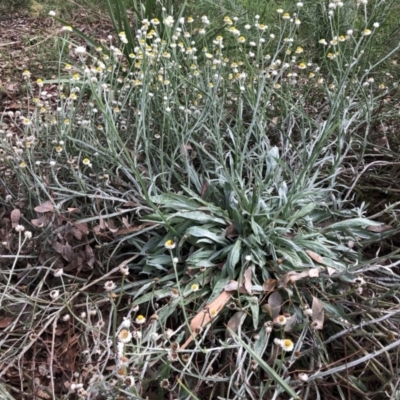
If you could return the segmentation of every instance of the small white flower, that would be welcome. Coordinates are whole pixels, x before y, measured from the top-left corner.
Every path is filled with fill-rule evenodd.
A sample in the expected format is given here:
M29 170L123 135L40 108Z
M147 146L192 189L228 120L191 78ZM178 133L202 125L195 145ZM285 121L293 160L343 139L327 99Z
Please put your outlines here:
M142 332L140 331L134 331L133 333L133 337L136 339L140 340L142 337Z
M174 335L174 331L172 329L168 328L165 333L165 336L169 339Z
M286 324L287 322L287 318L283 315L279 315L272 321L276 324L278 324L282 326Z
M159 339L160 335L158 333L154 332L150 334L150 336L153 341L157 341Z
M247 30L251 29L251 25L249 24L247 24L243 27Z
M122 329L118 334L118 340L123 343L128 343L131 341L132 337L132 335L130 331L126 329Z
M59 290L53 290L50 292L50 296L53 300L57 300L59 296L60 293Z
M280 344L283 350L288 352L293 350L294 346L294 343L289 339L283 339Z
M76 383L72 383L70 386L70 390L73 392L78 391L78 390L83 388L83 384L79 383L80 384Z
M278 338L275 338L274 340L274 344L278 346L281 346L282 344L282 340Z
M377 28L381 25L377 22L375 22L373 25L374 28Z
M172 16L168 16L163 20L164 24L168 27L172 27L174 23L174 20Z
M142 315L138 315L135 320L136 323L142 325L140 324L144 324L146 322L146 318Z
M298 375L298 379L304 382L307 382L309 378L308 374L304 373L299 373Z
M124 317L121 326L125 328L129 328L131 325L131 319L127 317Z
M23 232L25 229L25 227L21 225L16 225L15 227L15 231L18 232Z
M65 314L62 318L62 320L66 322L67 321L69 321L71 317L70 314Z
M308 308L304 310L303 311L304 315L309 316L307 317L311 317L313 314L313 313L312 309Z
M191 290L194 292L198 291L200 288L198 284L196 283L195 283L191 285Z
M32 232L28 231L26 231L25 230L24 235L26 239L31 239L32 237Z
M75 48L75 53L78 54L85 54L86 52L86 48L83 46L79 46Z
M249 262L253 259L252 258L251 255L246 255L245 258L246 261Z
M54 270L54 277L61 277L63 274L63 269L61 268L57 268L59 269Z
M126 265L124 265L120 267L120 271L122 274L127 276L128 274L129 276L129 267Z
M165 242L165 247L168 249L174 249L176 247L176 243L172 240L170 239Z
M54 16L56 15L55 11L49 11L48 15L53 17Z
M116 284L112 281L108 281L104 284L104 288L107 292L111 292L112 291L116 288Z

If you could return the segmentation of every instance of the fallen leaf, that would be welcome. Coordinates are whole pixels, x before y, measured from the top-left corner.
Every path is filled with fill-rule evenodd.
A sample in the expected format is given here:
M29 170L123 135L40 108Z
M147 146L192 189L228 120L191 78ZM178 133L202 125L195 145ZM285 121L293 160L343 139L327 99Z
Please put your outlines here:
M273 279L267 279L263 284L263 290L268 293L274 290L277 282L277 280Z
M317 262L321 264L324 264L323 258L321 256L314 252L310 250L306 250L305 252L310 256L310 258Z
M246 290L248 294L252 294L252 286L251 281L252 273L252 269L253 268L249 267L245 270L244 275L244 287Z
M393 228L390 225L382 224L383 225L375 226L372 225L367 228L367 230L375 233L379 233L384 232Z
M237 334L240 327L243 323L245 319L247 314L243 311L238 311L230 318L227 324L227 328L225 333L225 337L228 338L232 337L230 330Z
M279 292L280 291L275 291L269 296L268 300L268 304L270 307L271 314L271 318L274 319L279 315L283 300Z
M313 268L309 270L309 277L311 278L320 276L319 275L319 268Z
M69 262L70 262L73 260L74 256L73 248L67 241L66 244L62 246L61 254L64 259Z
M12 227L15 228L18 224L20 220L21 216L21 213L19 209L15 209L11 212L10 216L12 224Z
M281 280L284 286L287 286L289 283L293 283L305 277L308 277L309 275L309 270L307 270L300 272L301 273L295 271L291 271L282 276L281 275Z
M297 323L297 316L298 315L294 314L287 318L286 323L284 329L285 332L291 332L296 325Z
M330 267L327 267L327 271L329 275L330 276L331 276L338 271L336 271L336 270Z
M35 226L41 228L47 225L49 221L49 218L48 220L47 216L44 215L36 219L31 220L31 223Z
M231 280L224 288L225 291L237 291L239 286L237 281L233 280Z
M191 333L189 337L186 341L181 347L181 349L185 349L193 340L201 330L205 326L215 318L231 298L231 294L226 291L223 291L209 304L204 307L192 320L190 324L190 329Z
M313 297L312 308L312 322L313 320L312 326L314 329L319 330L323 329L324 319L324 309L322 301L315 297Z
M0 329L6 328L7 327L13 322L14 318L15 317L4 317L0 319Z
M52 212L54 211L54 207L51 201L47 201L34 208L35 211L41 213Z
M86 264L91 268L93 268L94 262L95 264L95 259L94 254L92 248L88 245L86 245L85 248L85 254Z

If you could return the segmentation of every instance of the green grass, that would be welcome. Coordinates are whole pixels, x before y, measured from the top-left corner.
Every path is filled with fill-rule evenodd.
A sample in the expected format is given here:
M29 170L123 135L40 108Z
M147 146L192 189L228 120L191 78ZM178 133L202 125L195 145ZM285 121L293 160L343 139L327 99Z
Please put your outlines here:
M123 3L112 12L117 32L99 43L91 34L76 28L59 33L55 41L57 76L25 76L27 110L2 115L1 170L3 215L0 246L2 350L1 386L15 398L44 392L54 400L102 395L112 398L249 399L301 398L380 399L384 390L395 400L398 390L392 379L397 369L397 276L398 252L397 150L398 94L395 79L385 74L400 47L381 44L391 23L390 7L379 7L378 2L335 10L330 20L327 9L316 15L313 2L304 1L304 6L269 3L258 19L253 3L230 2L187 4L175 12L148 7L160 21L140 22L132 11L126 20ZM393 196L386 202L369 198L366 187L369 183ZM7 378L28 369L37 371L27 374L21 387ZM319 30L310 34L313 24L323 30L327 43L343 34L348 35L330 45L322 45ZM354 33L343 32L343 25L354 27ZM53 23L67 19L58 13ZM388 135L388 145L376 140ZM297 14L293 22L284 13ZM381 26L372 27L380 15Z

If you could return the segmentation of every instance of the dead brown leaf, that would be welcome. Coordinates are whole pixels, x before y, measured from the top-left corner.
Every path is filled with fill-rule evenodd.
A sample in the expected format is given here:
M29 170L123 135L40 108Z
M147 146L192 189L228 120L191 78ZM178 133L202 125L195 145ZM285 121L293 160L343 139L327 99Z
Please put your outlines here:
M12 227L14 228L18 225L21 217L21 213L19 209L15 209L11 212L10 219L11 217Z
M139 231L149 226L157 225L154 223L150 222L146 222L138 226L131 226L128 228L119 229L117 232L113 233L115 237L116 236L127 235L133 232Z
M291 271L283 275L281 278L283 285L286 286L290 283L293 283L305 277L308 277L309 275L309 270L307 270L300 272L301 273L295 271Z
M13 322L14 318L15 317L2 317L4 318L0 318L0 329L3 329L7 327Z
M245 270L244 275L244 287L246 290L248 294L252 294L252 284L251 280L252 276L252 269L253 268L249 267Z
M263 284L263 290L268 293L274 290L277 282L277 280L273 279L267 279Z
M225 337L228 338L232 337L230 330L231 331L232 331L237 334L240 327L243 323L245 319L247 314L246 313L242 311L238 311L230 318L227 324L227 328L225 333Z
M61 252L59 252L64 259L68 262L70 262L74 259L74 255L73 248L68 242L65 243L67 244L61 245Z
M389 230L393 228L389 225L383 224L382 225L376 226L372 226L372 225L367 228L367 230L371 232L378 233L384 232Z
M330 267L327 267L327 271L329 276L331 276L338 271L336 271L336 270Z
M319 272L320 272L319 268L313 268L309 270L309 277L312 278L317 277L319 276Z
M31 220L31 223L35 226L41 228L45 226L49 223L49 218L46 216L44 215L36 219Z
M314 329L319 330L323 329L324 319L324 309L322 301L315 297L313 297L312 308L312 321L313 321L312 325Z
M294 314L287 318L286 323L284 329L285 332L291 332L293 329L297 324L297 316L298 315Z
M317 262L321 264L324 264L323 258L318 254L310 250L305 250L305 251L310 257L312 259Z
M215 318L231 298L231 294L224 290L221 294L208 305L205 306L192 320L190 324L190 329L191 333L189 337L186 341L181 347L182 350L187 347L193 340L201 330L205 326Z
M274 319L279 315L283 301L283 300L279 292L280 291L274 291L268 298L268 304L270 307L271 318Z
M47 201L34 208L35 211L41 213L52 212L54 211L54 207L51 201Z
M234 280L231 280L224 288L225 291L237 291L239 286L238 282Z

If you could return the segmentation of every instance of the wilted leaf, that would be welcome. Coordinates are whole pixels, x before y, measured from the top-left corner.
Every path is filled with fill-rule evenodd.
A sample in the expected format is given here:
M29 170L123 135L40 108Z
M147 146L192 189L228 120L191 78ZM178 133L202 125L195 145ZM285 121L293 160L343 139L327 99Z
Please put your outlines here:
M191 321L190 326L191 335L181 347L182 350L187 347L193 340L205 325L207 325L211 320L217 316L230 299L231 297L230 293L223 291L209 304L204 307Z
M316 253L310 250L306 250L305 252L310 256L310 258L317 262L321 264L324 264L324 261L322 257Z
M89 267L93 268L94 262L95 264L95 259L94 254L92 248L88 245L86 245L85 248L85 255L86 263Z
M375 233L379 233L384 232L393 228L389 225L383 224L382 225L376 226L369 226L367 229L367 230Z
M224 290L227 291L237 291L239 286L237 281L233 280L231 280L225 287L224 285Z
M225 235L227 238L231 238L236 237L238 236L238 232L237 232L235 227L234 224L230 224L226 229L225 231Z
M244 275L244 286L248 294L252 294L252 285L251 281L252 273L252 269L253 268L249 267L245 270Z
M300 272L301 273L295 271L291 271L282 276L281 279L284 286L286 286L290 283L293 283L305 277L308 277L309 275L309 270L307 270Z
M13 322L14 318L15 317L4 317L0 319L0 329L6 328L7 327Z
M15 209L11 212L10 216L12 224L12 227L15 228L18 224L20 220L21 216L21 213L19 209Z
M285 332L291 332L296 325L297 323L297 317L296 313L295 313L288 318L287 317L286 323L284 329Z
M309 277L311 278L320 276L319 275L319 268L313 268L309 270Z
M236 333L237 333L240 327L243 323L245 319L247 314L246 313L242 311L238 311L230 318L227 324L227 328L225 333L225 337L228 338L232 337L231 333L230 333L229 329Z
M312 325L314 329L319 330L323 329L324 319L324 307L322 301L315 297L313 297L312 308L312 321L313 321Z
M336 270L330 267L327 267L327 271L329 275L330 276L331 276L338 271L336 271Z
M67 211L70 213L79 213L82 211L78 208L67 208Z
M263 290L266 292L270 292L274 290L277 282L277 280L273 279L267 279L263 284Z
M61 254L64 259L69 262L70 262L73 260L74 256L73 248L67 241L66 244L62 246L62 249Z
M268 304L271 308L270 307L271 315L272 319L276 318L279 315L283 300L279 292L275 291L269 296L268 300Z
M51 201L47 201L34 208L35 211L41 213L52 212L54 211L54 207Z

